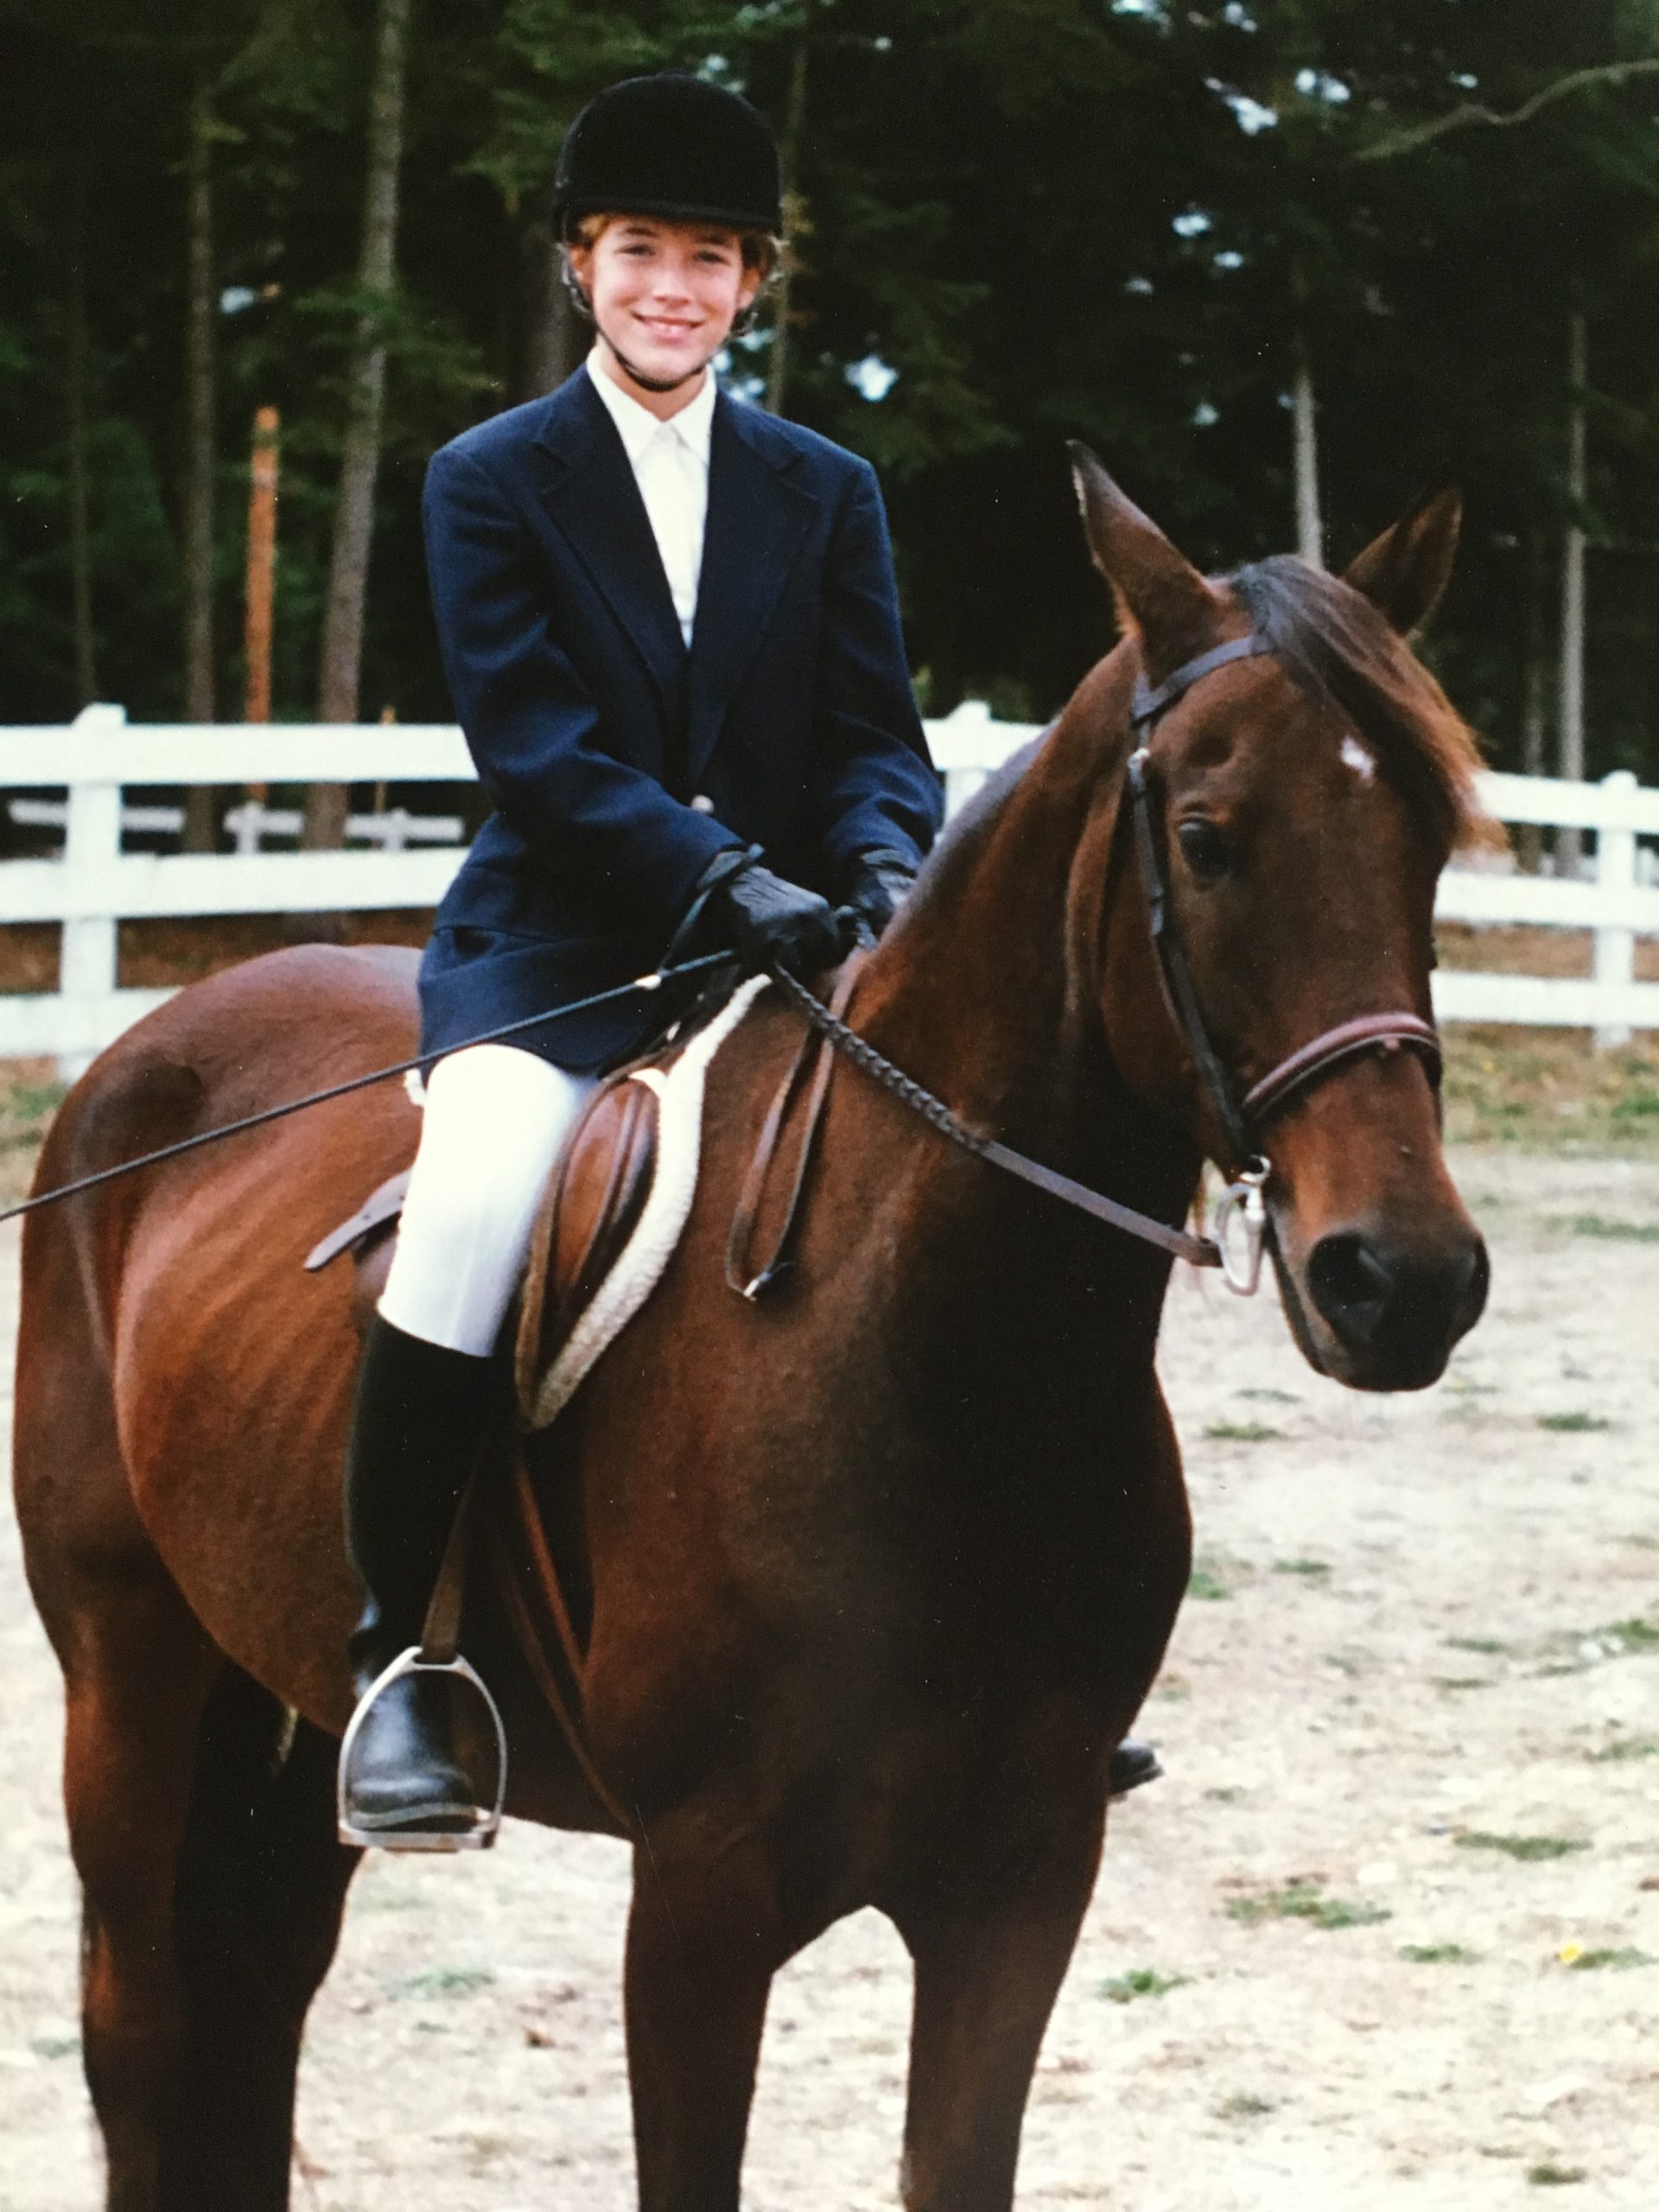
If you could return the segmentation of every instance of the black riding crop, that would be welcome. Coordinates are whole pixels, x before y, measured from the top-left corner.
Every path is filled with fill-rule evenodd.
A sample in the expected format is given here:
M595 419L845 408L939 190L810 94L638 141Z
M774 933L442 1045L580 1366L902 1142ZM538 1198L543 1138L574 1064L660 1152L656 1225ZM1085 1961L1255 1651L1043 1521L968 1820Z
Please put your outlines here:
M171 1160L197 1148L267 1125L289 1116L407 1073L427 1064L435 1055L418 1054L298 1098L198 1134L34 1196L0 1211L0 1224L138 1170ZM658 990L668 983L732 963L732 952L723 950L669 966L569 1004L521 1018L446 1049L450 1051L502 1040L561 1018L589 1010L633 993Z

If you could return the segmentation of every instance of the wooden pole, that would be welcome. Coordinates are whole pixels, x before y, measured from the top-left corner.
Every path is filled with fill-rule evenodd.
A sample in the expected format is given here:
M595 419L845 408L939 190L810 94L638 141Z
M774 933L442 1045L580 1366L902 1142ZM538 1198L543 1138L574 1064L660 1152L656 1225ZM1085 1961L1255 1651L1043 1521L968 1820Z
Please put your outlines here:
M76 163L75 181L71 188L66 373L67 418L67 496L77 706L85 707L97 699L97 683L91 574L88 336L86 271L87 220L86 149L83 146Z
M807 227L800 182L811 27L811 0L803 0L793 54L781 154L786 232L798 240ZM772 339L768 369L766 405L769 411L780 416L785 410L789 371L792 276L791 250L786 246L783 262L772 285Z
M189 117L187 168L185 378L187 428L181 537L185 717L189 721L209 724L216 720L213 617L214 493L217 456L213 225L213 112L205 76L197 85ZM216 847L218 795L213 785L200 785L185 791L184 850L209 853Z
M264 724L270 720L276 506L279 475L279 412L274 406L259 407L254 417L248 524L245 637L246 674L245 721ZM261 785L248 786L248 798L264 803L267 787Z

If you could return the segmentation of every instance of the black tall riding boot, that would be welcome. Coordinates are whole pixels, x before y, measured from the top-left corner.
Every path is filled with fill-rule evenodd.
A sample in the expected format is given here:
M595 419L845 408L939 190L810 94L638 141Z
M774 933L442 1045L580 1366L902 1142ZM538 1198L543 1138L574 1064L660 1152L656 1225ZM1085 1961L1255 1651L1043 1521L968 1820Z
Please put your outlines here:
M359 1701L391 1662L420 1640L456 1511L487 1429L493 1363L412 1338L377 1315L372 1324L361 1363L346 1473L345 1500L347 1549L366 1589L365 1605L348 1645L353 1680ZM378 1835L396 1848L398 1830L441 1834L463 1833L474 1824L477 1789L455 1749L448 1681L433 1676L405 1675L388 1685L368 1708L352 1747L342 1824Z

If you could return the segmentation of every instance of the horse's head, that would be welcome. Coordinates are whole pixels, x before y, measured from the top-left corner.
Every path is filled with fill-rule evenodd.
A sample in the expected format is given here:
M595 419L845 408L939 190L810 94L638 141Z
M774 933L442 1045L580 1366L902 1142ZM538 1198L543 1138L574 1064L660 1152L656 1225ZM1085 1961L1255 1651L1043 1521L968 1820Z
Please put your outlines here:
M1440 594L1456 545L1459 501L1448 493L1426 501L1366 550L1339 580L1286 557L1209 582L1133 506L1086 450L1073 448L1090 550L1110 584L1128 636L1069 710L1129 719L1136 753L1111 827L1111 882L1100 935L1100 988L1109 1050L1128 1089L1232 1173L1249 1153L1265 1160L1270 1240L1288 1319L1313 1364L1352 1387L1401 1390L1430 1384L1483 1308L1489 1276L1484 1244L1452 1185L1442 1154L1430 990L1434 886L1451 850L1478 828L1473 739L1405 641ZM1161 894L1166 927L1161 956L1148 923Z

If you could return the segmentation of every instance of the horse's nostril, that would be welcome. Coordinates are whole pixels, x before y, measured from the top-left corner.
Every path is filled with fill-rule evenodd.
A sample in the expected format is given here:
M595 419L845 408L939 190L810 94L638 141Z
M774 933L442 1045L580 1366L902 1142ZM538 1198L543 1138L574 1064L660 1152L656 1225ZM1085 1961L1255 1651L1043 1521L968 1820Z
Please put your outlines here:
M1351 1232L1339 1232L1320 1238L1309 1258L1307 1272L1310 1292L1323 1318L1344 1338L1369 1339L1376 1333L1387 1309L1393 1282L1392 1270L1362 1235Z
M1364 1357L1370 1387L1420 1388L1440 1373L1451 1346L1478 1318L1487 1291L1488 1265L1484 1246L1477 1236L1426 1252L1394 1245L1377 1236L1347 1229L1329 1233L1314 1243L1306 1264L1306 1287L1314 1306L1350 1352Z

